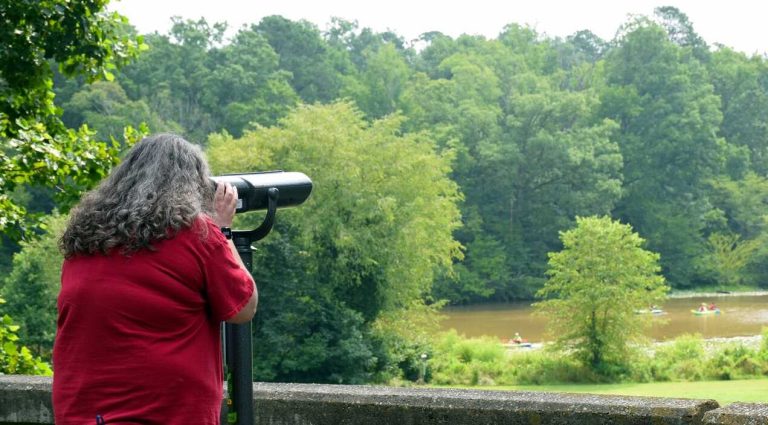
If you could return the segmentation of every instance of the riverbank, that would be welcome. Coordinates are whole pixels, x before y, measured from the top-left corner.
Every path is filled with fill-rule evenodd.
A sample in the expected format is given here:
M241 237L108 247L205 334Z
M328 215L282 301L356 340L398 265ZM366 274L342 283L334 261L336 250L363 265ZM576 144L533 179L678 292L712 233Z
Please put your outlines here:
M709 338L703 340L703 345L706 352L711 353L716 351L724 346L734 346L741 345L749 349L758 350L762 342L762 335L752 335L753 336L717 337ZM510 353L523 353L527 351L538 350L542 349L546 343L540 342L527 343L524 345L516 344L507 342L503 344ZM674 344L674 340L666 341L654 341L649 348L649 353L658 348Z
M764 296L768 295L768 290L759 290L750 288L750 290L719 290L703 291L699 290L695 291L671 291L667 298L691 298L714 297L744 296Z
M757 350L759 349L762 343L762 335L754 335L752 336L720 337L709 338L703 340L703 347L706 353L710 354L719 350L726 346L733 347L741 345L748 349ZM658 348L674 344L674 340L669 341L660 341L652 343L651 351Z

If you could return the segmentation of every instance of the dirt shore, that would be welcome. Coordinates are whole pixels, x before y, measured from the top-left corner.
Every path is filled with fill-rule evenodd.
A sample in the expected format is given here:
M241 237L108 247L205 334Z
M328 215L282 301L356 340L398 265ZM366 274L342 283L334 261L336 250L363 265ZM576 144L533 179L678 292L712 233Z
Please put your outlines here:
M668 298L701 298L716 297L739 296L763 296L768 295L768 291L764 291L757 291L733 292L728 291L718 292L681 292L677 293L673 292L669 294Z
M762 341L762 335L755 335L751 336L723 337L709 338L703 340L704 349L709 353L718 349L724 345L736 346L738 344L744 345L745 347L756 350L760 348ZM524 346L520 346L512 343L505 343L504 346L511 352L525 352L531 350L537 350L543 348L545 343L539 342L533 342ZM652 343L648 350L652 351L657 348L673 344L674 340L668 341L660 341Z

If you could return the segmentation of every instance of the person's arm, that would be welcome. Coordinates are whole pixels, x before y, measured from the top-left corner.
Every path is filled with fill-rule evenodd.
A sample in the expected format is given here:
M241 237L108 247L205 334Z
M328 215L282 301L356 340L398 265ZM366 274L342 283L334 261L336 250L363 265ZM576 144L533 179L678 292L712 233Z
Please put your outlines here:
M237 201L237 191L236 187L225 183L218 183L214 197L214 214L213 221L220 227L231 227L234 218ZM251 297L241 310L227 320L228 323L240 324L249 322L253 317L257 309L258 299L258 292L255 283L252 278L253 290ZM250 277L250 271L245 267L233 241L231 239L227 241L232 254L246 274Z

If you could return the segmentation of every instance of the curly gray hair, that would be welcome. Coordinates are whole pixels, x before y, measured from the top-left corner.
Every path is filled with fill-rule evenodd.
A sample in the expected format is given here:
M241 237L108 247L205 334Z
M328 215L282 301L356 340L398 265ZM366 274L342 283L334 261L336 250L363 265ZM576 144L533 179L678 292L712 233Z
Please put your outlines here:
M79 254L106 253L117 247L126 255L145 248L153 250L151 242L171 237L179 230L190 226L201 213L211 214L214 186L209 179L210 171L200 148L179 136L171 134L159 134L143 139L132 148L123 160L98 187L87 193L72 211L68 224L59 242L60 248L66 258Z

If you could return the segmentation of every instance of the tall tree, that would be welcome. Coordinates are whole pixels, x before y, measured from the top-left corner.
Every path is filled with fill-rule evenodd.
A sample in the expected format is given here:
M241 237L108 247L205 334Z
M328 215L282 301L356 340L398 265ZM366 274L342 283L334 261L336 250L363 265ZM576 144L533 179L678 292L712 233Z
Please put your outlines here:
M727 280L742 280L747 284L765 286L768 279L768 210L768 179L751 171L742 179L734 180L724 176L710 181L711 189L710 199L717 212L709 220L710 255L704 258L709 259L714 255L716 261L703 264L706 269L712 270L712 265L719 263L728 271L732 266L729 255L744 254L736 257L739 261L746 257L746 266L735 268L736 273L721 273L715 267L715 279L727 276ZM712 234L721 240L735 239L731 244L711 243Z
M467 197L462 207L465 225L456 235L466 248L465 261L457 266L458 281L441 283L438 294L461 302L490 296L499 300L531 296L543 278L547 252L559 247L557 232L569 226L576 214L607 214L620 195L622 162L617 145L610 139L616 128L615 123L595 117L598 99L594 90L572 90L567 87L568 74L553 67L558 53L529 29L511 25L497 42L470 37L460 37L452 48L445 46L442 51L455 51L441 61L432 79L424 75L416 75L404 96L404 109L412 128L432 131L441 146L453 148L458 153L453 175Z
M599 374L615 376L628 366L634 344L643 340L643 331L651 322L636 319L635 310L662 301L667 291L658 263L659 255L643 249L644 240L628 226L606 217L579 217L575 228L561 233L563 247L562 251L550 253L548 274L549 278L537 295L546 299L534 305L549 318L548 329L555 341L554 347L574 357Z
M313 179L315 187L309 200L301 207L278 213L277 227L254 257L254 270L262 298L271 300L262 307L256 323L255 375L257 379L302 382L365 382L390 367L408 341L403 337L393 338L413 331L410 321L428 311L425 301L437 272L450 267L459 247L451 233L459 225L458 188L448 177L451 156L436 154L432 141L419 134L401 135L402 117L394 116L367 124L360 112L347 103L299 108L274 127L253 129L238 139L222 136L212 137L209 154L214 169L221 172L267 169L301 170ZM255 226L255 219L240 221L237 226Z
M21 251L13 256L13 270L0 283L0 297L10 301L1 309L13 317L19 326L18 334L21 340L32 349L35 354L49 360L51 356L56 328L56 300L59 290L63 258L58 249L58 240L64 228L66 216L55 215L46 217L44 221L46 232L37 239L22 242Z
M768 114L768 62L762 57L756 56L751 58L727 48L722 48L713 53L709 68L710 77L716 94L720 97L723 120L719 133L731 144L748 149L750 168L762 176L768 175L768 127L765 118Z
M689 48L696 58L704 63L708 62L710 56L709 49L705 41L695 31L693 25L689 20L687 15L677 8L672 6L662 6L654 9L654 15L660 24L666 31L670 41L682 47Z
M14 232L18 237L25 226L24 208L7 195L20 185L35 184L57 188L58 198L64 208L76 200L80 193L102 177L116 160L117 148L94 140L86 128L76 131L68 129L61 123L60 112L54 104L53 77L50 60L57 64L61 73L66 76L83 75L90 81L102 78L113 79L112 71L132 59L142 47L141 38L132 38L120 31L126 19L115 13L105 13L106 0L54 0L43 2L22 0L0 3L0 39L4 40L0 48L0 94L0 232Z
M411 71L405 60L393 45L387 44L374 51L366 51L366 66L355 76L345 78L346 85L341 89L341 96L348 97L355 101L359 108L371 119L377 119L397 111L401 103L401 98L406 88Z
M235 37L232 43L210 54L215 60L211 65L211 70L204 80L203 91L204 95L203 104L212 114L219 129L223 128L233 135L240 136L251 124L262 125L273 125L291 109L300 100L289 84L290 74L279 67L279 58L262 35L252 30L242 29Z
M68 127L78 127L85 125L94 130L99 138L120 140L126 126L138 127L145 125L155 132L168 131L181 132L179 124L165 122L152 112L144 100L130 100L118 82L99 81L92 84L83 86L80 90L73 94L69 100L63 104L63 111L62 120Z
M332 49L323 38L319 30L312 24L306 21L294 22L280 16L269 16L264 18L256 25L252 26L253 30L265 38L269 44L279 57L279 67L290 73L290 84L301 99L306 103L323 102L329 102L337 98L342 84L341 75L349 70L352 64L339 55L339 51Z
M717 135L722 116L719 109L719 99L714 93L704 66L686 49L669 41L667 32L656 24L641 20L617 41L618 45L606 58L606 85L602 95L602 110L605 115L619 123L620 131L617 139L624 159L624 195L615 212L617 217L630 223L648 239L650 248L660 253L665 274L674 287L691 286L697 278L695 261L706 249L703 219L711 208L706 198L706 181L722 172L728 150L725 141Z
M153 113L165 122L178 124L190 140L204 140L207 134L220 129L212 115L216 110L205 103L205 80L210 73L209 51L221 43L227 25L219 23L209 24L206 20L202 19L196 21L174 18L172 27L168 35L153 34L146 37L148 49L135 62L124 68L118 80L130 99L135 100L144 99Z

